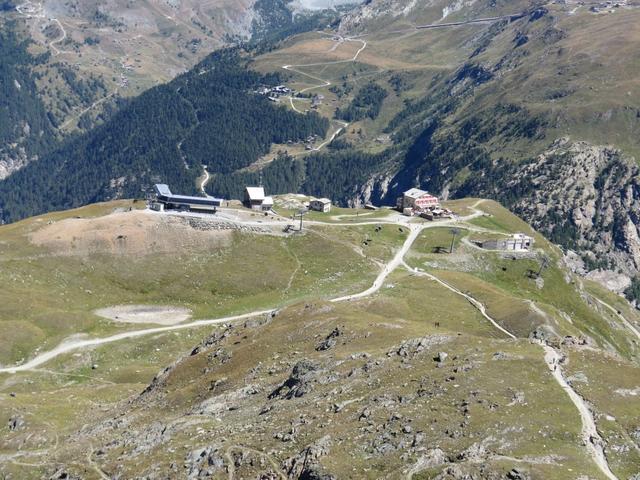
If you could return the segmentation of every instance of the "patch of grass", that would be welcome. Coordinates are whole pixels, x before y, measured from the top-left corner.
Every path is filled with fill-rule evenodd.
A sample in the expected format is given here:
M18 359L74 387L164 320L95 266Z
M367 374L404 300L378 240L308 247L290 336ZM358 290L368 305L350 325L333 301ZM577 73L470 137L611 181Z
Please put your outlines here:
M637 449L637 433L640 428L638 421L638 395L640 395L640 368L636 365L612 356L602 355L601 353L583 349L571 349L567 351L569 361L563 368L566 376L575 380L571 382L573 388L588 401L595 410L595 418L598 430L606 442L605 453L613 472L620 478L631 478L638 470L640 463L640 454Z
M313 225L312 230L326 238L340 243L336 245L338 249L348 246L352 249L356 249L360 252L367 258L372 259L378 262L384 262L388 261L404 242L408 235L408 228L399 226L386 224L374 225L359 225L355 224L352 226L327 226Z
M412 251L423 255L445 253L450 253L452 242L455 238L453 245L454 252L460 245L463 238L468 235L468 231L461 228L456 228L457 231L455 235L451 232L454 227L443 227L439 228L431 228L423 230L420 235L416 240L412 247Z
M36 347L49 348L70 334L104 335L139 327L100 320L91 313L94 309L117 304L146 304L175 305L193 309L194 318L208 318L272 307L310 296L334 295L347 289L364 289L377 273L377 267L355 252L352 245L347 247L335 243L331 234L325 236L312 234L283 237L235 233L231 245L208 251L185 250L172 253L155 253L136 257L103 253L89 256L58 256L29 243L26 238L30 230L46 225L48 216L0 229L0 279L6 286L0 293L0 321L3 325L22 328L11 328L0 348L0 363L11 363L31 356ZM104 205L53 216L58 219L71 215L90 217L110 212L114 207ZM372 246L370 257L383 256L388 252L387 240L382 233L380 244Z
M470 220L468 223L481 227L506 233L525 233L536 237L536 241L538 237L535 232L529 225L496 202L488 200L485 200L479 204L477 208L490 216L483 216Z

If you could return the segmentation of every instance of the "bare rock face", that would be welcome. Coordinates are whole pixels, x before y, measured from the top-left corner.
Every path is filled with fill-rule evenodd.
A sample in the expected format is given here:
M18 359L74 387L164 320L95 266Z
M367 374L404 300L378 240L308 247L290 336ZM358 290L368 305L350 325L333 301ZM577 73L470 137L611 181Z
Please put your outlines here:
M195 450L189 453L185 460L185 467L187 470L187 478L192 479L205 478L209 478L224 471L225 465L222 453L215 447L210 446L205 448Z
M0 180L3 180L16 171L23 167L31 160L22 146L15 145L15 149L9 149L5 152L5 148L0 148Z
M325 473L319 464L319 460L323 457L329 454L331 443L331 438L327 435L306 447L296 455L286 460L283 465L284 470L289 478L313 480L331 480L335 478L332 475Z
M284 383L270 394L268 398L273 399L278 397L282 397L289 399L301 397L308 393L312 390L314 382L320 368L317 364L308 360L302 360L294 365L291 375Z
M56 470L54 474L49 477L49 480L80 480L80 477L69 473L64 469L58 469L60 470Z
M334 347L337 343L337 339L342 333L339 328L336 327L316 348L317 351L323 351L328 350Z
M621 151L607 146L598 146L583 142L575 142L565 137L557 140L544 152L535 159L520 166L506 185L509 191L523 192L513 209L557 243L561 243L575 251L585 262L587 270L621 270L628 275L634 276L640 268L640 170L633 160L624 156Z
M19 430L25 427L26 423L23 417L19 415L14 415L9 419L8 426L10 431L14 431Z

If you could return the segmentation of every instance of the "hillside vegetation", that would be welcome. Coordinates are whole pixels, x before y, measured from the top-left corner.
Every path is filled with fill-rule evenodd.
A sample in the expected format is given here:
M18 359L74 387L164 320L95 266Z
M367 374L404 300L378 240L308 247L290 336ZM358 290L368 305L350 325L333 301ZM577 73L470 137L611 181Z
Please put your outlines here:
M393 204L398 193L414 185L450 198L479 195L503 201L559 244L578 253L583 273L599 269L625 273L626 286L639 269L637 160L640 134L637 74L640 64L637 29L640 11L632 1L607 9L589 5L533 2L462 2L382 0L371 2L343 18L338 31L347 41L338 40L330 56L316 34L290 40L282 49L260 57L255 64L265 72L295 60L301 64L291 85L317 85L314 91L326 97L323 114L341 116L355 105L373 80L388 92L376 118L349 116L353 121L328 152L305 157L303 172L289 188L333 197L348 205L367 202ZM366 39L366 46L353 62L347 40ZM267 177L282 168L275 161L262 174ZM323 166L324 176L315 176L316 164ZM326 87L308 75L333 84Z
M260 105L260 120L256 136L217 116L216 127L194 126L194 115L211 103L203 89L215 73L195 81L202 65L175 82L141 97L105 127L71 142L22 176L0 185L5 222L38 212L122 196L137 195L154 180L171 178L177 189L189 192L204 163L214 175L207 188L210 194L238 198L245 184L263 182L271 193L302 191L351 205L367 202L393 204L399 192L415 185L450 198L479 194L503 201L555 241L577 252L577 271L606 270L621 277L618 283L624 290L640 268L638 232L637 140L639 131L637 96L638 42L636 25L640 12L632 2L623 2L616 8L591 10L587 5L481 1L461 4L438 0L407 4L398 0L373 1L343 16L335 31L301 34L255 49L251 68L271 77L294 64L284 81L305 94L286 103L300 111L309 110L310 97L318 93L325 97L315 106L319 115L328 119L337 138L326 149L307 151L288 141L327 131L327 123L312 114L292 129L280 109L279 120L270 120L260 101L243 103L230 89L223 106L252 126ZM62 175L42 177L38 172L79 164L65 159L92 158L87 167L61 169ZM255 4L275 18L286 17L283 5ZM84 174L98 164L98 183L85 190ZM172 91L190 78L189 94L174 96ZM118 148L98 155L103 141ZM254 84L272 81L250 75ZM135 138L124 132L139 132L143 138ZM40 192L48 192L48 200L42 202Z
M30 68L44 60L30 55L27 50L27 45L19 40L12 28L0 29L0 96L3 100L0 110L0 179L5 178L13 169L24 165L33 157L45 152L54 139L54 126L45 106L39 97L35 81Z
M0 271L7 289L0 303L0 321L6 333L0 343L1 364L19 367L59 346L137 332L138 336L72 349L17 373L0 372L0 475L17 478L93 477L290 478L381 478L503 478L508 474L533 479L606 478L594 458L576 406L554 377L558 371L587 400L607 464L619 479L633 477L640 463L634 444L639 428L632 399L640 383L639 348L633 329L640 325L640 316L624 300L572 275L561 261L559 251L522 221L493 201L461 200L446 205L461 215L453 253L448 253L451 223L407 222L389 210L358 216L351 209L313 216L302 233L284 234L287 218L255 216L234 207L214 217L149 213L140 202L119 201L43 216L0 227ZM533 252L510 253L481 250L473 241L517 231L533 234L537 243ZM125 306L166 316L185 307L194 317L165 327L132 321ZM413 229L421 229L404 258L409 265L389 271L383 268L411 238ZM379 271L388 274L379 290L348 301L330 301L341 295L368 290ZM551 371L541 343L565 358ZM549 259L539 276L533 275L542 257ZM120 313L107 317L97 315L106 308ZM262 310L234 320L226 316ZM225 214L246 219L229 223Z
M48 0L44 2L0 2L1 55L3 72L0 93L7 103L1 105L0 180L59 146L58 141L75 133L88 131L108 120L126 101L161 83L165 83L193 67L213 51L226 46L246 43L268 49L268 45L290 35L320 28L335 21L339 14L334 10L307 10L289 5L281 0L238 1L216 0L203 3L198 1L162 2L111 0L107 2Z
M324 136L329 122L314 113L301 115L273 104L263 97L252 92L262 85L275 85L280 80L277 75L264 76L247 69L247 61L236 48L215 53L193 70L168 84L153 88L125 106L108 122L85 135L70 139L59 148L0 183L0 210L5 221L13 221L31 214L83 205L94 201L122 197L141 197L157 182L170 183L176 192L191 193L195 191L195 180L201 175L205 164L213 172L228 173L251 164L255 159L269 150L271 144L304 139L311 135Z

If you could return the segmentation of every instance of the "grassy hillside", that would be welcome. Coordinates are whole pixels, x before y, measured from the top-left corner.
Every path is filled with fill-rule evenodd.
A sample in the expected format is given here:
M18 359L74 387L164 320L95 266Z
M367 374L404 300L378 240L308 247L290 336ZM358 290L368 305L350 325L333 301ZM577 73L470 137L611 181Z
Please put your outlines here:
M480 195L498 199L523 216L554 241L577 252L585 270L621 271L628 279L636 275L640 262L636 208L640 203L637 181L638 125L636 98L637 36L634 28L639 12L633 1L608 10L590 9L588 5L477 1L463 4L440 1L410 3L390 0L368 3L343 17L334 30L300 33L255 51L250 68L267 75L282 74L282 79L302 94L282 104L304 113L314 111L329 122L286 135L256 135L217 117L213 131L223 138L213 142L205 132L209 124L193 125L192 116L202 117L203 90L195 88L181 100L162 87L142 97L107 126L73 142L43 163L56 165L68 157L95 158L97 148L102 183L80 193L68 183L84 184L96 168L63 170L49 193L59 209L101 199L136 195L153 180L172 176L178 188L189 191L205 163L214 175L208 186L208 193L238 198L244 185L262 181L272 193L299 191L332 198L346 206L366 202L393 204L399 191L416 185L449 197ZM52 207L32 192L47 190L35 168L2 188L5 219L14 220ZM234 92L233 106L226 102L224 107L246 120L257 115L255 102L238 102ZM305 134L316 133L328 125L326 138L337 137L330 145L319 138L313 145L322 151L304 149ZM132 131L143 134L153 148L148 149L139 138L132 141L139 149L120 144ZM264 119L260 126L282 132L278 121ZM269 12L276 18L283 12L281 5ZM117 151L108 150L104 142L117 146ZM168 112L176 117L160 123ZM194 78L198 68L183 78ZM177 133L167 140L165 131ZM183 170L181 160L192 169Z
M282 303L312 295L320 297L347 289L357 290L370 282L376 267L370 258L383 259L403 238L399 235L383 236L384 240L365 256L345 247L323 229L303 237L274 235L243 235L234 231L202 230L187 219L157 216L137 209L144 206L144 202L121 201L35 218L0 228L0 260L3 266L0 275L6 286L1 295L0 319L7 334L0 347L0 364L9 364L31 357L35 351L52 347L71 334L102 336L135 327L107 322L93 314L96 309L123 304L174 305L190 309L195 319L215 318Z
M319 195L329 195L351 205L368 201L392 205L399 192L415 185L451 198L476 195L494 198L514 209L554 241L579 253L586 271L600 269L636 276L639 267L636 206L640 200L636 179L638 152L638 83L635 73L639 64L636 25L640 11L632 1L610 9L570 4L543 4L539 2L409 2L382 0L371 2L343 18L338 31L343 37L309 34L290 39L277 50L259 57L254 65L262 71L277 71L284 65L293 65L295 75L289 84L325 96L318 111L329 117L339 115L373 83L387 92L376 118L366 117L350 123L325 153L306 156L301 174L291 180L290 187ZM276 161L264 168L264 177L276 175L284 166ZM308 101L296 100L297 109L309 109Z
M151 213L130 201L113 202L37 217L0 228L0 259L5 290L0 316L4 332L0 350L4 365L45 352L64 339L103 337L154 325L124 323L126 315L111 321L96 315L94 309L124 304L188 307L196 320L275 307L276 312L224 324L169 330L64 353L29 371L0 375L1 475L25 478L67 474L86 478L151 476L252 477L263 475L292 478L323 474L357 478L462 476L503 477L514 469L529 478L604 478L583 441L579 413L546 366L542 346L529 338L540 338L566 357L561 367L571 384L589 402L611 469L622 479L634 474L640 461L633 447L638 428L629 401L640 381L639 345L626 323L640 327L640 315L622 299L574 276L561 263L558 249L497 203L467 199L448 203L460 216L477 215L460 223L453 253L448 253L451 227L422 221L400 224L392 212L376 212L369 218L346 209L309 218L303 234L283 235L280 217L254 216L238 208L228 212L246 219L242 230L217 229L222 220ZM407 239L410 228L424 228L405 258L411 268L398 268L387 277L380 290L357 300L333 303L330 298L365 290ZM532 233L537 241L533 253L509 254L480 250L472 241L516 231ZM487 314L516 338L505 336L464 294L485 306ZM536 279L529 274L544 255L551 261Z

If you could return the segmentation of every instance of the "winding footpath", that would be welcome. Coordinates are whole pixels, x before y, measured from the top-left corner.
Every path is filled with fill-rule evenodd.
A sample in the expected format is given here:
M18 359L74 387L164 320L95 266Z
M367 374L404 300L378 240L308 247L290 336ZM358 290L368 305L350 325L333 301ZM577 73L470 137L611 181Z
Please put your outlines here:
M39 20L47 20L44 10L43 2L34 3L30 1L24 3L15 7L17 12L28 19L33 18ZM48 19L51 23L56 23L61 31L61 36L57 39L50 41L48 45L52 50L54 56L58 56L61 53L73 53L60 50L55 45L63 42L67 37L67 33L61 22L56 17L52 17Z
M605 455L603 446L604 442L598 432L592 413L584 399L571 387L564 377L560 365L561 354L557 350L546 344L539 342L544 351L544 360L551 372L554 379L567 395L580 414L582 425L582 436L583 444L587 447L589 455L596 464L601 472L610 480L619 480L611 470ZM514 335L498 324L486 311L486 307L479 301L436 277L428 273L410 267L403 261L405 268L417 275L429 278L455 293L467 299L495 327L510 338L517 339ZM410 476L418 472L411 470Z
M323 66L335 64L350 63L357 61L358 57L367 46L366 41L353 38L338 37L338 39L330 51L333 51L341 44L345 42L359 42L363 44L356 52L353 57L349 59L326 62L304 64L292 65L283 65L282 68L288 71L294 72L321 83L307 87L299 91L299 93L304 93L314 89L324 88L332 85L332 82L300 70L298 68L306 67ZM340 125L329 138L319 145L309 151L319 151L334 140L341 132L349 126L349 123L339 120L332 120ZM299 113L304 113L295 106L293 95L288 95L289 102L293 110Z
M609 467L603 448L603 441L599 434L592 414L588 406L582 397L576 392L572 388L564 378L561 367L559 363L561 357L557 350L548 345L542 344L545 354L544 359L557 383L560 385L579 411L582 422L582 433L583 441L590 452L590 456L596 463L601 472L610 480L618 480Z
M206 186L210 180L211 177L208 171L206 166L203 167L204 174L204 178L201 184L200 185L200 190L203 195L208 198L212 197L206 193Z
M411 247L419 235L429 225L419 225L412 224L407 225L410 229L410 233L401 248L388 263L384 265L384 266L373 283L372 286L362 292L332 299L331 302L335 303L354 300L369 296L379 291L387 278L396 268L402 265L404 257Z
M423 276L432 280L451 291L463 297L477 309L482 315L485 318L497 329L503 333L508 337L512 339L518 338L500 325L497 321L487 314L485 305L471 296L463 292L444 281L433 275L416 268L412 268L403 261L402 263L405 268L411 272L419 276Z

